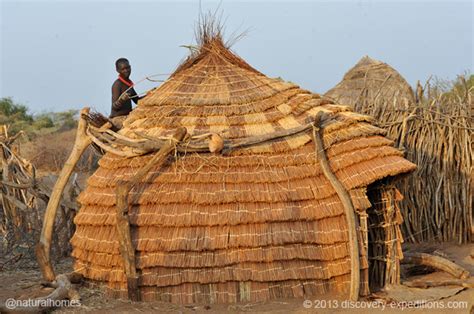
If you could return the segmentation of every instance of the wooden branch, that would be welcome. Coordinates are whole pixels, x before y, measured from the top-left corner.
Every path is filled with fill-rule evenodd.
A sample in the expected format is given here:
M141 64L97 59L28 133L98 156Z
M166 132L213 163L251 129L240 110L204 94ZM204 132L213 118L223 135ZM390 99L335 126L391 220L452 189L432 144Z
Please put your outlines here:
M294 135L305 132L313 128L313 124L309 123L309 124L304 125L286 130L278 131L262 135L249 137L238 141L232 142L227 146L229 147L224 146L224 149L228 150L256 145L267 141L274 140ZM321 110L318 115L322 114Z
M414 119L416 115L416 111L417 109L415 107L409 115L406 115L403 119L402 125L402 129L398 146L399 149L404 149L404 145L406 137L408 122ZM408 112L404 113L407 114Z
M104 144L110 147L113 147L119 145L124 146L130 148L141 148L139 144L135 142L121 139L117 138L112 135L108 134L104 132L97 132L92 130L88 130L88 133ZM147 153L147 151L143 151L142 153ZM117 134L118 136L118 133L114 133Z
M72 301L76 301L80 300L79 293L74 288L72 284L75 283L80 283L82 280L82 275L77 273L72 272L68 274L63 274L57 275L55 280L50 286L56 288L51 293L43 297L36 298L37 302L31 304L49 304L49 306L45 306L29 307L27 309L28 312L41 313L53 309L55 302L51 302L52 301L58 301L68 299ZM40 302L43 301L47 301L48 299L50 302Z
M141 149L142 147L141 142L132 141L127 139L123 139L123 137L114 137L113 135L106 133L100 133L96 134L93 134L99 139L104 140L108 143L112 145L117 145L117 144L134 148L138 148ZM118 133L115 134L118 135Z
M312 128L314 124L311 123L286 130L278 131L262 135L252 136L238 140L224 140L224 144L223 151L228 152L235 149L256 145L269 141L295 135L306 132ZM205 153L210 152L208 140L205 139L211 135L209 132L203 140L200 136L192 137L198 139L198 140L182 143L177 146L177 151L181 153L200 152ZM148 143L144 142L140 146L142 150L155 150L163 145L164 141L165 140L154 138L141 132L136 132L136 134L154 143Z
M91 139L86 135L87 122L82 116L83 114L87 114L89 112L89 108L85 108L81 110L81 118L79 121L74 146L70 155L61 171L53 189L45 212L40 240L36 248L36 253L38 262L43 276L45 280L52 281L55 277L54 271L50 259L50 253L53 229L58 207L65 187L77 163L85 150L91 143Z
M46 299L55 300L60 300L65 299L69 296L69 292L72 287L72 283L80 283L83 277L82 275L74 272L67 274L63 274L57 275L54 282L49 285L56 289L48 295L37 299L42 300L48 300Z
M420 265L429 266L446 272L452 275L457 278L462 279L466 279L470 277L469 271L458 265L442 257L428 254L426 253L404 253L404 258L401 263L408 264L416 264Z
M94 136L91 132L87 131L87 134L91 140L91 141L104 150L104 151L109 152L118 156L129 158L134 157L141 155L145 154L144 153L138 154L131 151L123 151L119 149L114 148L102 142Z
M345 213L346 221L348 227L351 270L350 295L349 296L350 300L357 301L359 297L360 283L360 262L358 236L358 224L355 215L355 209L349 193L333 172L330 166L329 161L326 155L323 143L322 134L322 129L320 129L321 120L323 113L319 111L315 118L312 136L316 151L317 157L323 173L335 190L343 205Z
M376 94L376 95L371 99L375 102L377 98L383 89L383 88L387 81L391 78L392 74L388 74L388 75L384 80L380 86Z
M114 137L115 138L124 140L129 142L140 143L144 142L147 140L145 139L135 139L129 138L119 133L115 132L110 129L103 130L105 129L101 128L98 128L90 124L89 123L88 127L91 131L96 132L102 133L106 133Z
M162 164L171 152L175 150L176 146L185 136L187 132L185 128L180 128L175 133L172 138L167 141L145 166L140 169L129 181L123 182L119 182L116 189L116 203L117 231L119 235L120 250L124 264L124 270L127 277L127 286L129 299L133 301L140 301L138 282L139 277L137 273L135 258L135 249L133 246L130 229L128 196L133 187L142 180L145 175L150 171L152 167Z
M0 195L7 200L8 200L9 203L19 209L25 212L28 212L28 206L24 203L15 197L11 195L6 194L2 192L0 192Z
M4 181L0 180L0 185L2 185L13 188L20 189L28 189L33 187L33 183L22 184L20 183L16 183L8 181Z
M6 143L4 143L8 146L9 146L17 139L22 135L24 135L24 131L22 130L20 131L16 134L13 136L6 139Z
M428 288L433 287L448 286L452 285L456 286L460 286L468 288L474 288L474 283L466 280L458 279L453 279L455 280L433 281L425 281L421 280L407 281L403 282L403 285L410 287L421 288L425 289Z
M132 139L108 129L106 130L89 125L87 129L87 134L95 144L105 151L123 157L130 158L157 151L164 145L168 138L151 136L142 132L134 131L142 139ZM261 135L247 137L242 139L234 140L223 140L224 145L222 149L223 154L224 154L236 149L255 145L307 132L314 126L310 123L293 128ZM212 133L207 133L186 138L176 147L177 152L182 153L211 153L209 143ZM125 147L132 150L121 150Z

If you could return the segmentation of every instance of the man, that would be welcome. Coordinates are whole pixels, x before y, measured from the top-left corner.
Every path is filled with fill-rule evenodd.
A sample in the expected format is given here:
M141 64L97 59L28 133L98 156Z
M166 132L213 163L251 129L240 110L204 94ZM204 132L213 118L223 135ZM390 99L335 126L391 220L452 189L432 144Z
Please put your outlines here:
M132 100L137 105L139 98L133 87L134 83L130 80L131 68L128 60L124 58L120 58L115 62L116 70L119 75L117 80L112 84L112 105L110 117L115 127L120 129L123 125L123 122L132 109Z

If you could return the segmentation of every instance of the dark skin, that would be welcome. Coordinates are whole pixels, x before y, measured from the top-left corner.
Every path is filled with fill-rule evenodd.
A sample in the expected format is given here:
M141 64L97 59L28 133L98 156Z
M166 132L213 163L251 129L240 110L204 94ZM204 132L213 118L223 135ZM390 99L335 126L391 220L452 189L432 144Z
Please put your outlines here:
M117 79L114 83L112 87L112 108L110 117L124 116L129 114L132 109L132 100L136 105L141 97L138 97L136 92L133 87L131 88L121 81L122 80ZM128 62L121 62L116 66L116 71L118 72L120 77L127 81L130 81L131 67Z

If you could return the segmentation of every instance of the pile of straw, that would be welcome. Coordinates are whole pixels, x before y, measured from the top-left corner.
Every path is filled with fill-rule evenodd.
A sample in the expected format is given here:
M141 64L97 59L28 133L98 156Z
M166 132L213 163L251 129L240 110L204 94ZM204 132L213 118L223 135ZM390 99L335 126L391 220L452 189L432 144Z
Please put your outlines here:
M405 238L413 242L437 240L466 243L472 240L474 190L473 185L473 129L472 98L473 86L468 84L464 78L460 78L453 90L445 93L429 85L424 89L429 89L428 97L424 99L422 86L418 86L416 102L411 89L403 78L392 68L386 64L365 57L348 72L337 86L328 91L326 95L350 105L359 113L371 115L383 127L388 131L388 136L396 141L398 146L405 149L407 158L419 166L414 175L400 182L397 186L406 199L400 204L404 219L403 229ZM384 76L389 78L385 83Z

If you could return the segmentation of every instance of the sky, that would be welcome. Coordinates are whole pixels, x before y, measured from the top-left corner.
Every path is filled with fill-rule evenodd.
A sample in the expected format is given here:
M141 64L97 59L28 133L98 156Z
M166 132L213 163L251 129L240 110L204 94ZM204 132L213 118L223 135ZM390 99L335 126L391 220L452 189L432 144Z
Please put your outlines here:
M225 37L245 32L245 36L230 48L259 71L270 77L280 77L314 92L323 93L338 83L346 72L364 55L386 62L399 71L414 86L417 80L426 81L431 75L443 79L453 79L459 74L473 71L473 1L348 1L284 1L280 0L240 1L132 1L18 1L0 0L0 97L12 97L15 101L28 106L32 113L78 109L87 106L108 115L111 101L111 86L116 77L114 62L119 57L128 57L132 66L132 79L136 82L147 76L159 74L155 79L165 79L188 54L188 49L179 46L194 44L194 30L200 11L219 10L225 25ZM136 88L139 94L161 83L139 83Z

